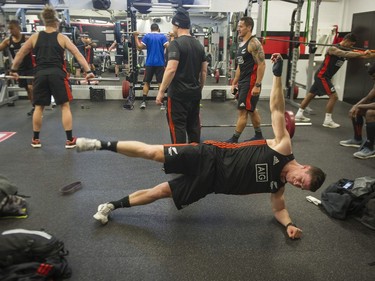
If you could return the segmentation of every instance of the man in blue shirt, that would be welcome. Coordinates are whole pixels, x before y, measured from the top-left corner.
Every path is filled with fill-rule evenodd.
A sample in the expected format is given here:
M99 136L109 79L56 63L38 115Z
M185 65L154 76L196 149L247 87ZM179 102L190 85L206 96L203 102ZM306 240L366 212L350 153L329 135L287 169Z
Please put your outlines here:
M138 37L139 32L134 32L135 39L136 45L138 50L147 49L147 56L146 60L145 67L143 94L143 100L140 107L142 109L146 109L146 101L150 86L151 81L153 76L156 75L156 80L160 88L160 86L163 77L165 64L164 53L164 49L168 47L168 40L165 35L160 33L159 27L155 22L151 26L151 33L147 33L142 39L141 42Z

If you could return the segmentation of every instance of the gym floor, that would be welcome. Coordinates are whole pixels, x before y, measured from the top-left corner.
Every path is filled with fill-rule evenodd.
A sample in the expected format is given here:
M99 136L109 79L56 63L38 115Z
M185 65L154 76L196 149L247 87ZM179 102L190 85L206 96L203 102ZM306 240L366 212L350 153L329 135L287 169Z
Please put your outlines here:
M33 149L30 145L32 134L31 118L26 116L31 104L25 100L17 100L14 107L0 107L0 132L17 132L12 137L0 143L0 173L8 177L19 189L19 193L31 196L27 199L29 215L28 219L10 219L0 221L0 231L16 228L43 229L64 241L69 254L67 258L73 272L71 279L75 281L96 280L263 280L375 280L375 232L353 219L342 221L327 216L322 209L307 201L305 197L311 195L320 199L321 190L341 178L353 178L375 174L375 161L354 159L352 155L357 149L341 147L338 141L352 137L351 124L347 114L351 105L338 101L333 119L342 125L339 129L331 129L322 127L326 99L312 101L311 106L316 114L311 115L313 126L297 127L293 141L294 153L297 161L321 167L328 175L322 189L314 193L299 190L288 185L286 189L287 207L294 222L303 229L303 238L295 241L288 239L284 229L273 217L268 194L241 196L210 195L180 211L176 210L172 200L160 200L151 205L117 210L113 213L108 224L103 226L92 218L99 204L122 197L139 189L151 187L172 177L163 173L161 164L139 159L132 159L106 151L79 153L64 148L65 136L61 123L60 109L45 110L41 135L42 149ZM139 110L139 99L131 111L122 109L123 101L109 101L94 103L87 100L74 100L71 105L74 121L74 136L116 140L137 140L155 144L169 143L170 139L164 112L150 100L146 110ZM201 114L203 125L235 124L237 114L234 101L214 102L205 99L202 103ZM235 128L203 127L202 139L226 140L230 137ZM81 181L84 187L71 195L61 195L58 189L75 181ZM268 101L261 100L258 107L264 123L270 123ZM253 136L253 128L246 128L241 140ZM264 127L264 135L268 138L273 137L271 127ZM287 110L297 111L287 104Z

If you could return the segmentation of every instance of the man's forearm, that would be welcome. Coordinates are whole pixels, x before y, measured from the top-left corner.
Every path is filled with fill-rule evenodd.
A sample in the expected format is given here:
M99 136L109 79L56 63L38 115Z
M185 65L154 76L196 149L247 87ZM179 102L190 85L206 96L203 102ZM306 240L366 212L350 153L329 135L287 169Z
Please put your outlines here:
M292 221L287 210L285 208L283 209L278 211L274 211L274 216L278 222L284 226L285 226Z
M358 105L359 110L360 109L364 109L369 110L367 109L374 110L375 110L375 103L369 103L367 104L362 104Z
M266 67L265 63L262 63L258 65L257 72L257 76L256 83L262 83L262 82L264 75Z

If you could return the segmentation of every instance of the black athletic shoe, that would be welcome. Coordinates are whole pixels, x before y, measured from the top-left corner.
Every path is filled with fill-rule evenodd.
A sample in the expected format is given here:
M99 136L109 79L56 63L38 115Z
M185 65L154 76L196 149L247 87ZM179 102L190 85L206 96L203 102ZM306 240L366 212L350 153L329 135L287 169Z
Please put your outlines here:
M233 136L231 138L223 142L230 143L238 143L238 139L240 138Z
M33 107L27 114L28 116L32 116L34 112L35 108Z
M262 140L265 138L263 136L259 136L255 135L255 136L249 139L243 141L245 142L257 140Z
M272 70L274 75L278 77L280 77L282 75L283 65L283 60L281 56L279 56L275 62L274 62Z

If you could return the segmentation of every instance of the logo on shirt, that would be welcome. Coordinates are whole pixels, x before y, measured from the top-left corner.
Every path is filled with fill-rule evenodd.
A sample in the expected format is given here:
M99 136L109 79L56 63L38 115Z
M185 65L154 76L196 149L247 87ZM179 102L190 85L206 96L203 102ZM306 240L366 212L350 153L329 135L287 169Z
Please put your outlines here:
M280 162L278 158L275 156L274 155L273 161L273 165L275 165Z
M343 65L345 61L338 60L335 65L335 66L340 67Z
M176 147L169 147L168 149L168 153L170 156L174 156L172 155L175 154L177 155L178 153Z
M256 182L267 182L268 180L268 166L265 162L264 164L257 164L255 165L256 171Z
M275 190L273 189L277 190L278 186L277 182L273 181L272 182L271 180L270 185L271 190Z
M242 49L244 50L241 50L241 54L245 54L246 53L246 49Z

